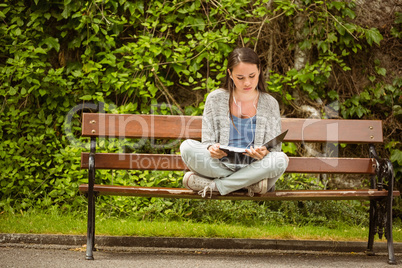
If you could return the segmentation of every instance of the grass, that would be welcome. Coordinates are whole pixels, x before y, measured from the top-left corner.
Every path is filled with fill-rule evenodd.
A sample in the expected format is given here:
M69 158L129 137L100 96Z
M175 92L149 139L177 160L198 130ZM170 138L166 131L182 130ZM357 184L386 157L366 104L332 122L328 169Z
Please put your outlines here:
M96 234L101 235L124 236L143 236L166 237L208 237L231 238L273 239L306 240L356 241L367 241L368 233L368 228L356 226L351 226L344 224L331 228L319 226L303 226L299 227L291 225L284 225L280 226L274 225L248 226L236 225L221 223L210 224L185 221L181 222L175 221L138 221L128 218L103 218L97 217L96 224ZM10 214L4 213L0 215L0 233L23 233L46 234L86 235L86 217L82 215L61 214L53 212L54 213L38 213ZM402 242L402 230L401 226L394 226L394 242Z

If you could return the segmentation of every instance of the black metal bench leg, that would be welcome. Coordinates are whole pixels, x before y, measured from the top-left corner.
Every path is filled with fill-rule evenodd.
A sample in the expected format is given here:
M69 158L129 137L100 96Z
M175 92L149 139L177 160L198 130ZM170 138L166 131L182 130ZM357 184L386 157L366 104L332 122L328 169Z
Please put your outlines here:
M91 151L89 157L89 170L88 175L89 173L88 184L88 211L87 234L87 241L86 256L86 260L94 260L93 256L93 252L95 248L95 199L94 192L95 170L95 158L96 142L96 138L91 138Z
M96 193L94 193L93 203L92 218L92 227L93 225L92 232L93 241L92 244L92 249L93 251L97 251L95 245L96 236L95 235L95 211L96 197Z
M392 212L393 197L394 179L394 172L392 164L390 160L385 160L385 164L386 166L385 170L387 171L388 183L388 192L386 210L387 210L386 235L387 240L388 256L388 263L391 264L397 264L395 257L393 243Z
M86 260L94 260L93 256L94 240L94 212L94 206L95 208L93 190L92 188L92 192L89 188L88 195L88 212L87 233L87 239L86 256Z
M374 256L375 254L373 250L374 239L376 232L375 228L376 228L375 222L376 216L375 218L376 202L378 201L372 200L374 201L370 201L369 221L369 231L368 244L366 252L366 254L370 256Z
M387 199L382 201L385 201L385 206L378 207L377 201L370 201L370 227L369 234L368 253L374 254L372 251L374 236L377 231L376 229L377 219L378 217L379 229L379 235L382 239L383 229L385 227L385 235L387 239L388 257L388 264L397 264L395 257L393 244L392 217L393 190L394 186L394 172L392 164L390 160L386 159L379 159L375 149L374 145L370 145L370 157L375 158L376 174L378 179L378 183L376 183L374 174L371 178L371 188L381 190L385 188L388 192ZM388 181L388 185L383 183ZM382 211L377 211L378 208ZM381 216L376 214L381 213ZM385 220L385 226L383 225Z
M394 250L393 241L392 222L392 196L390 199L388 196L387 209L387 227L386 225L387 231L387 238L388 258L388 264L397 264L395 257Z

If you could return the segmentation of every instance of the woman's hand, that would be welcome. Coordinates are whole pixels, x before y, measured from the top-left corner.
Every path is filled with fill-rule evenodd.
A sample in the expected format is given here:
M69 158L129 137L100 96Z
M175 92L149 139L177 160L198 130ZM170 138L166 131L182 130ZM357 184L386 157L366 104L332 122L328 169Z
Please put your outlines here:
M253 148L251 145L250 149L246 149L247 155L255 159L260 160L264 158L269 152L267 148L264 146Z
M220 159L225 156L227 156L227 154L223 151L219 149L220 145L221 144L217 143L216 144L209 146L208 150L210 153L211 157L216 159Z

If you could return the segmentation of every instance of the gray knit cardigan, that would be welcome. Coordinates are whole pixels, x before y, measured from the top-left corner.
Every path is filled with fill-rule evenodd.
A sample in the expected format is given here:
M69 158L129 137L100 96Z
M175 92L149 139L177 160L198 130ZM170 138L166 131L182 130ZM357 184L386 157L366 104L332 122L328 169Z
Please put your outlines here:
M231 121L229 113L229 92L224 89L218 89L208 94L205 104L202 120L202 143L208 145L219 143L222 145L228 145L229 141L230 127ZM255 147L260 146L281 133L281 121L278 101L267 93L262 93L259 97L257 109L256 128L254 143ZM269 151L281 152L281 143L274 148Z

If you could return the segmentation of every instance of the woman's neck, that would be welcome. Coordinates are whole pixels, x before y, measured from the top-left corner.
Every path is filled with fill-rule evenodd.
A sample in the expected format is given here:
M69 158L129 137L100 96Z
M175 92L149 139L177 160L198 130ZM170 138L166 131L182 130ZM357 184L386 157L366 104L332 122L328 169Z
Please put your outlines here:
M234 99L235 97L236 102L254 102L258 96L259 94L258 90L256 89L254 90L249 92L245 92L235 91L233 93Z
M237 117L242 118L248 118L252 117L256 114L257 110L257 106L259 93L256 89L255 94L250 94L253 92L248 92L248 94L239 95L234 94L233 97L231 108L231 114ZM240 100L239 98L238 100L239 96L240 95Z

